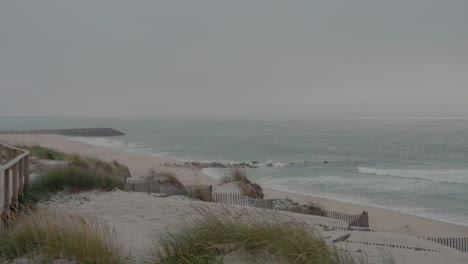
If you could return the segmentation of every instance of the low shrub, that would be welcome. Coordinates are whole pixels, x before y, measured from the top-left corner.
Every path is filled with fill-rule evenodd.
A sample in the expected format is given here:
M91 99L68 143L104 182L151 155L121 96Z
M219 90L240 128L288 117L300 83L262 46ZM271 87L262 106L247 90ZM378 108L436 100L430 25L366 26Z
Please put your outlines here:
M34 211L30 209L26 209L11 217L12 226L0 234L0 257L6 259L11 259L21 257L27 257L33 259L41 259L48 263L55 259L68 259L73 260L79 263L100 264L120 264L125 263L125 259L120 252L120 247L115 244L117 240L115 231L106 225L95 220L58 211L43 209Z

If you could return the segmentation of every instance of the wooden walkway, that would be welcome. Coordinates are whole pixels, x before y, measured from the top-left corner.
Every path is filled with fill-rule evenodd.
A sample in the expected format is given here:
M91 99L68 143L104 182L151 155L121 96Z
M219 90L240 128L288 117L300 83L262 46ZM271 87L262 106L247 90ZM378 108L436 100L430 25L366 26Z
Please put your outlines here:
M0 144L0 215L7 211L12 207L18 206L19 199L25 189L29 184L29 166L28 161L29 155L29 151L17 148L1 143Z

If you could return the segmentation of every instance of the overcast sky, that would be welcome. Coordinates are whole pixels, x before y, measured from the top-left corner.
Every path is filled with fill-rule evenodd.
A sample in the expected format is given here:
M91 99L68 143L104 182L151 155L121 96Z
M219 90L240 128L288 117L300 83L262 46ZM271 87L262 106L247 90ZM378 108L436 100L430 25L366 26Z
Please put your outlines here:
M149 116L300 116L335 115L430 115L435 116L468 115L468 1L435 0L301 1L270 0L266 1L243 0L183 1L126 1L112 0L0 1L0 115Z

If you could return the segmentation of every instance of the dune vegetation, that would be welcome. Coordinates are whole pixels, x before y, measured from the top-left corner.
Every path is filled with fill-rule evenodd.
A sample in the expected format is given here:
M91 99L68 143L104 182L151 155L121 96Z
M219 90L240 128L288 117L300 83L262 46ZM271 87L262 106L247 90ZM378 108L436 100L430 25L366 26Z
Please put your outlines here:
M123 189L125 184L117 177L98 173L97 172L80 168L69 167L46 171L38 176L32 181L31 185L25 192L23 202L31 206L41 200L48 199L57 192L66 190L68 191L75 192L86 191L96 189L106 190Z
M236 167L231 170L231 174L221 179L221 184L227 184L225 183L235 182L240 190L241 194L252 198L263 199L264 195L261 186L255 183L252 183L250 179L249 179L245 170L239 167Z
M22 144L20 145L16 145L16 147L27 150L31 153L30 155L41 159L56 160L63 160L65 159L67 155L65 153L49 148L38 145L28 145Z
M292 263L301 264L310 263L333 264L343 264L366 263L363 256L359 262L349 255L329 246L319 234L311 228L293 220L281 221L271 214L245 216L226 210L220 213L214 213L209 210L200 210L200 217L194 219L180 227L178 231L164 234L156 233L153 240L154 244L152 255L153 263L172 264L180 264L197 263L201 264L216 263L223 263L223 259L230 255L235 254L237 258L245 259L246 263Z
M101 264L121 264L126 262L120 248L116 243L117 239L116 232L105 224L95 220L54 210L46 209L33 210L24 208L21 212L12 215L8 223L0 234L0 259L13 259L21 257L33 259L39 263L50 263L50 261L57 259L65 259L75 261L78 263Z

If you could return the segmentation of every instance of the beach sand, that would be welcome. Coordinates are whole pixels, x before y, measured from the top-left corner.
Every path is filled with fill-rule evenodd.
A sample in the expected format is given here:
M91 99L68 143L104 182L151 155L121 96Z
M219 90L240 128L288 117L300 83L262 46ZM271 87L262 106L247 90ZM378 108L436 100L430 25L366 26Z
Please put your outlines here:
M361 248L372 260L368 263L379 263L383 251L392 256L399 263L468 263L468 254L459 252L455 250L432 242L417 238L417 235L424 236L433 236L455 237L468 236L468 227L441 222L382 209L323 199L315 197L271 190L264 190L266 198L288 198L303 203L311 201L319 204L328 210L335 210L352 214L359 214L363 211L369 212L369 220L371 228L379 232L351 232L353 240L410 246L436 250L442 252L426 252L412 250L348 243L337 243L339 247L353 253ZM143 193L131 193L120 191L107 193L97 192L90 192L76 195L87 196L89 201L84 203L78 199L62 199L58 198L49 205L102 219L121 232L123 243L131 245L126 249L139 259L143 258L143 248L149 244L148 233L154 229L168 229L184 220L191 214L196 206L207 206L215 208L223 208L218 204L189 201L185 198L177 197L159 198ZM95 146L71 140L66 137L57 135L0 135L0 141L15 144L38 144L56 149L64 152L91 155L107 161L117 160L128 166L133 177L142 177L147 176L150 169L161 170L173 170L184 184L192 184L196 183L217 185L218 181L202 174L199 169L193 168L165 167L165 163L183 165L184 162L149 155L139 154ZM346 226L346 223L334 219L289 213L275 212L279 214L285 214L298 220L313 225L319 223L338 226ZM324 233L324 237L336 237L350 232L344 231L333 231ZM241 210L262 210L252 208ZM231 208L242 208L234 206Z

